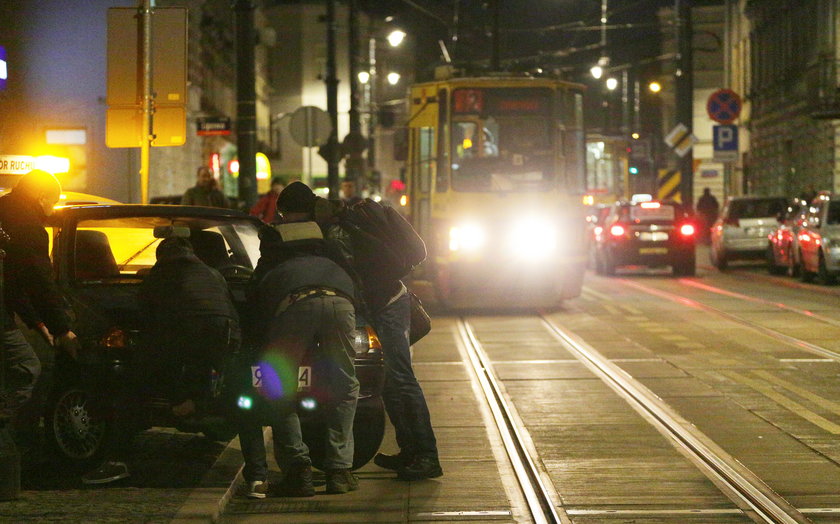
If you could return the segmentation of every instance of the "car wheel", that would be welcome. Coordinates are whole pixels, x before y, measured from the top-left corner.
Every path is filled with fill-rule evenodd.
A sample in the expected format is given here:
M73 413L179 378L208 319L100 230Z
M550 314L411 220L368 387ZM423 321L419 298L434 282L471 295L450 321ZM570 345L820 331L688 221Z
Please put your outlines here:
M70 463L80 468L90 467L99 463L103 457L106 441L114 430L114 426L110 419L101 416L92 405L92 394L79 385L68 385L63 387L57 387L48 401L45 414L45 428L47 445L59 460Z
M675 263L673 266L673 276L696 276L696 261L692 258L687 260Z
M714 249L711 250L712 256L711 255L713 265L721 271L726 269L728 265L728 261L726 253L721 251Z
M799 277L801 273L801 265L796 261L795 257L791 254L788 258L787 272L788 276L795 278Z
M801 263L800 268L799 276L801 281L807 283L811 283L814 279L814 273L808 270L807 266L803 263ZM804 260L800 251L800 261Z
M773 275L781 275L785 273L786 267L777 265L773 248L772 244L768 244L766 255L766 260L768 272Z
M371 461L380 448L385 430L385 412L381 399L367 399L364 407L360 404L356 412L353 425L354 447L353 470L360 468ZM325 467L326 431L323 423L315 423L302 426L304 441L309 449L312 466L317 469L324 471Z
M825 259L822 253L820 253L819 260L818 270L818 274L819 278L823 284L828 285L833 285L836 281L836 277L827 270Z
M616 273L616 265L612 255L608 252L605 256L603 262L602 261L603 267L603 274L607 276L614 276Z

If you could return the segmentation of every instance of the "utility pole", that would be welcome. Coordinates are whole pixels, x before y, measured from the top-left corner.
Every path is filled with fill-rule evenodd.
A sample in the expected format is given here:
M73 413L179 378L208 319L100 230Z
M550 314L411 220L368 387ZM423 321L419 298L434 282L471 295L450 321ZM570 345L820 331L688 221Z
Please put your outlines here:
M236 61L237 72L236 76L237 90L237 147L239 164L238 187L239 202L247 209L254 205L257 199L256 174L256 105L255 82L255 43L254 12L255 6L253 0L234 0L236 27Z
M327 162L328 166L328 176L327 180L330 199L339 199L339 148L337 136L338 120L337 100L338 96L338 80L336 74L336 33L335 0L326 0L327 4L327 55L325 84L327 88L327 109L332 125L332 130L325 148L320 152Z
M691 0L675 0L675 24L677 40L676 95L676 112L677 122L687 126L690 135L693 130L693 68L692 45ZM691 149L679 160L681 176L681 184L680 191L683 204L689 207L693 207L693 153Z
M151 83L152 79L152 9L150 0L143 0L140 10L140 14L142 21L142 93L142 132L140 170L141 204L148 204L149 198L150 156L151 143L154 138L152 127L153 96Z
M366 146L366 140L361 130L360 107L360 95L358 87L358 57L359 53L358 26L358 13L357 0L349 0L348 19L349 35L349 77L350 86L349 133L344 140L344 149L348 154L345 166L346 178L353 181L358 195L363 184L365 171L364 160L362 154ZM373 81L369 77L369 82Z

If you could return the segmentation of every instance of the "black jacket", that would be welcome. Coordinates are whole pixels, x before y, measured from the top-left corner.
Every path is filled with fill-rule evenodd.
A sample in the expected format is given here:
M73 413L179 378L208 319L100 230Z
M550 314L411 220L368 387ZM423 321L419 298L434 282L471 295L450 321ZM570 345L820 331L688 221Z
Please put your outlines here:
M184 244L173 243L158 249L156 263L144 280L139 291L138 297L144 317L150 322L154 331L161 331L164 336L168 330L178 329L180 325L198 317L228 317L238 325L239 319L226 281L220 273L197 258L190 247Z
M43 321L53 336L63 335L70 330L70 315L63 296L54 280L49 253L49 237L44 225L46 218L38 202L25 197L18 192L13 191L0 199L0 224L10 237L10 241L6 248L6 256L4 264L4 294L6 314L3 320L5 329L14 329L14 312L30 327L34 328Z

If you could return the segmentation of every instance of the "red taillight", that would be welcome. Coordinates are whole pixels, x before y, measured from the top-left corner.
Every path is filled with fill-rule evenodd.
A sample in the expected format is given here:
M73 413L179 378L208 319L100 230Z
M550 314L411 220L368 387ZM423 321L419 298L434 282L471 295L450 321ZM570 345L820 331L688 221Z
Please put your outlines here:
M680 233L684 236L691 236L695 234L695 227L691 224L683 224L680 228Z
M730 217L724 220L724 224L733 226L734 227L739 227L739 219Z
M619 237L624 236L625 232L625 228L621 225L620 224L616 224L610 227L610 234L615 237Z
M112 327L101 340L102 346L112 349L119 348L125 348L127 344L127 334L122 330L116 327Z

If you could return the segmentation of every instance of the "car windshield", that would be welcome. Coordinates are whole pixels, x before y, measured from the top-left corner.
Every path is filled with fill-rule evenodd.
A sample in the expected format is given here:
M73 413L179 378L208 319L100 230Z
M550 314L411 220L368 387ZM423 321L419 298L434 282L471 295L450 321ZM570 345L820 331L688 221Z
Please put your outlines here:
M120 218L80 221L76 227L73 273L76 280L138 283L156 261L155 251L161 239L154 236L154 228L158 226L177 226L189 230L189 238L197 256L210 266L219 269L232 266L241 266L251 270L255 267L259 256L259 241L257 227L248 219L176 217L120 217Z
M731 202L729 208L729 218L735 219L746 218L758 218L775 217L786 209L787 203L784 198L764 198L754 199L738 199Z

